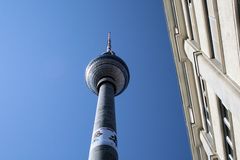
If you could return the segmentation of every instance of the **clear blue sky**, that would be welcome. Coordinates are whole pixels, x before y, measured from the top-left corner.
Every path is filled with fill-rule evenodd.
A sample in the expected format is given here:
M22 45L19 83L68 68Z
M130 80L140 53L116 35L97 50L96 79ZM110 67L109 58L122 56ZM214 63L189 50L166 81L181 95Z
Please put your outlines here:
M107 32L112 31L112 48L128 64L131 75L131 81L126 91L116 98L117 123L119 142L119 154L120 160L190 160L191 156L188 141L176 73L167 32L162 0L137 0L133 1L125 0L21 0L0 1L0 160L87 160L97 100L97 96L90 92L85 83L84 75L85 69L89 61L105 51Z

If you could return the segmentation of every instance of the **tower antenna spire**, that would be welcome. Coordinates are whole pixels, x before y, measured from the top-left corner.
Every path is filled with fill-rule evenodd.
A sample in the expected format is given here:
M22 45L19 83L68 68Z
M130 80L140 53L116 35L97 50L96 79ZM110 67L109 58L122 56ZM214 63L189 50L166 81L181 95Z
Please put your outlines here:
M107 52L111 52L111 32L108 32L107 46Z

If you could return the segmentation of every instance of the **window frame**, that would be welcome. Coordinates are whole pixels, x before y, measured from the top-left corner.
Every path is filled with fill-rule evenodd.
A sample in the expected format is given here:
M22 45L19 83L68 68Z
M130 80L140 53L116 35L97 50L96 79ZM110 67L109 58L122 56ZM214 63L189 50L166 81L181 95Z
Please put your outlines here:
M198 48L200 45L199 35L197 25L195 12L194 1L192 0L186 0L186 4L187 16L189 22L188 26L189 24L190 34L189 36L188 34L190 41L191 39Z
M221 99L219 98L218 97L219 108L221 120L221 124L222 132L223 133L222 138L224 143L225 157L228 160L237 160L236 156L236 152L234 136L234 132L232 122L232 117L231 113L223 103Z
M206 81L199 75L199 81L201 97L202 106L203 122L204 126L203 124L204 131L205 131L208 142L210 142L210 146L214 151L215 149L214 135L212 121L211 116L209 102L208 98L207 89Z
M203 2L206 15L207 22L207 31L209 36L210 50L211 54L210 52L212 62L224 73L226 73L225 60L223 52L223 48L221 32L220 24L219 20L217 4L217 0L204 0ZM218 33L218 39L215 44L213 38L214 36L212 30L214 30L215 29L217 35ZM210 2L212 5L212 9L211 11L213 12L214 16L210 16L209 11L210 13L209 7L210 9ZM216 22L215 26L211 23L211 19L215 19ZM217 48L219 49L214 49ZM220 52L217 52L218 51Z

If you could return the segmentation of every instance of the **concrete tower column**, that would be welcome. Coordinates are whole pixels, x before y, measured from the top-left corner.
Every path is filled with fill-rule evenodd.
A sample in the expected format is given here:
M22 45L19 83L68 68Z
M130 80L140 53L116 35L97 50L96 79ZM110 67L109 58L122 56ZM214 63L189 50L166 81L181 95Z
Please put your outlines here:
M128 84L130 76L128 68L124 61L116 55L111 49L111 45L110 34L108 34L108 42L107 51L89 63L86 69L85 78L86 76L86 82L90 90L91 90L98 96L98 100L95 119L94 125L89 156L89 160L118 160L117 143L116 125L114 97L122 93L126 88Z
M89 160L116 160L118 159L117 146L116 123L115 116L114 93L114 85L108 82L106 82L101 85L99 90L98 101L95 119L93 132L91 146L90 151Z

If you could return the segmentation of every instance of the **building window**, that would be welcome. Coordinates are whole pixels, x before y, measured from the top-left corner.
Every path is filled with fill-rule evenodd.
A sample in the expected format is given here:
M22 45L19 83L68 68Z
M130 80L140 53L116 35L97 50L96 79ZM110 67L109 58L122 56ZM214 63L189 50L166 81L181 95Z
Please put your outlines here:
M217 0L204 0L205 5L205 9L207 17L208 22L207 23L208 30L209 32L210 46L210 50L212 57L210 57L214 59L220 64L222 64L222 48L221 35L219 22L217 6Z
M188 38L192 40L194 39L193 35L192 24L190 14L189 7L191 4L191 0L187 0L186 4L187 2L186 8L187 6L186 13L186 17L187 15L186 22L187 24L185 25L189 26L187 28L188 34Z
M189 22L189 39L194 40L194 43L195 41L198 45L199 43L199 39L197 27L196 20L195 12L194 7L193 0L187 0L187 15Z
M240 0L237 0L237 4L239 9L240 9ZM239 12L239 14L240 14L240 13Z
M206 82L201 78L203 77L200 77L200 82L202 97L202 103L203 113L205 128L205 130L207 134L207 136L209 140L213 147L213 130L212 123L211 119L210 112L209 104L207 94Z
M174 1L172 0L171 3L171 7L173 15L174 25L174 29L176 34L178 34L179 33L178 28L178 24L176 12L175 5Z
M234 140L233 139L233 131L231 120L231 115L230 111L226 108L220 99L219 98L219 103L221 115L222 127L223 131L223 135L225 147L226 159L229 160L234 160L236 159L235 156L233 144Z
M240 15L240 0L237 0L237 4L238 14L238 18Z

